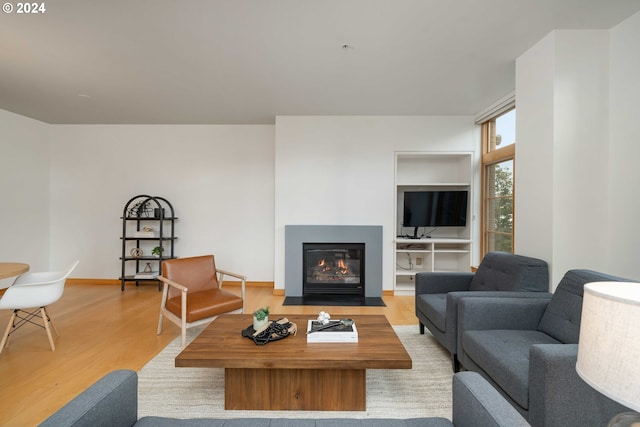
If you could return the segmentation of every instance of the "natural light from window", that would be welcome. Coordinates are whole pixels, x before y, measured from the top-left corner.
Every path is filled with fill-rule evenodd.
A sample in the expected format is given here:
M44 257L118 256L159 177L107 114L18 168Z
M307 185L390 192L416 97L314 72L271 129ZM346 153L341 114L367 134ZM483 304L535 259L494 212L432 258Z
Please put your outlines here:
M514 191L515 129L516 109L512 109L502 115L483 123L483 180L484 184L483 193L483 255L488 252L495 251L513 252L514 248L513 241L514 219L513 211Z

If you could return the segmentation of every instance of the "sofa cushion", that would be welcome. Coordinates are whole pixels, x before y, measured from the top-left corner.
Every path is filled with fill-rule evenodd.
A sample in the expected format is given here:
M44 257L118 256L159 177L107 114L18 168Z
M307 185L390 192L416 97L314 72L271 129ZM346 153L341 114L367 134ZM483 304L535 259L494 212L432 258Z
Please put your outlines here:
M135 425L137 427L233 427L268 427L272 426L291 427L315 427L315 421L311 419L305 420L306 419L295 420L259 418L213 419L215 418L197 418L181 419L152 416L140 418Z
M524 409L528 409L529 403L528 391L529 387L529 349L532 344L559 344L557 340L539 331L523 330L470 330L463 333L462 344L468 357L477 365L481 367L488 376L507 394Z
M138 377L135 371L128 370L116 370L103 377L91 386L89 391L84 391L49 417L38 426L43 427L58 427L62 426L89 427L133 426L136 421L138 409Z
M203 418L183 419L156 417L144 417L135 424L136 427L251 427L452 427L453 425L450 421L444 418L387 419L349 419L345 418L313 419L302 419L298 418L284 419L254 418L220 419Z
M428 319L441 331L444 332L446 328L445 327L447 296L446 292L441 294L421 294L416 296L416 306L418 310L425 314Z
M602 281L629 281L626 279L589 270L578 269L568 271L561 280L538 325L538 330L547 334L553 337L562 343L569 344L577 344L579 337L583 296L583 288L586 283Z
M479 266L470 284L469 290L474 291L548 291L548 266L546 262L539 259L508 253L500 252L491 252L486 254Z

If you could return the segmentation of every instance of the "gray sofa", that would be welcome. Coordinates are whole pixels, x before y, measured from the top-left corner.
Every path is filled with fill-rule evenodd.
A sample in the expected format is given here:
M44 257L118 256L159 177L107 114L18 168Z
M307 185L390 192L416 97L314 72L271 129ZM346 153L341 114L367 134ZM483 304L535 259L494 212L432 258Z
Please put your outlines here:
M490 381L534 427L604 426L614 414L629 410L593 389L580 379L575 369L577 354L584 284L597 281L628 281L620 278L588 270L570 270L564 276L550 300L514 298L465 298L461 300L458 309L458 354L460 362L466 369L477 372Z
M420 323L420 333L424 334L425 325L432 334L451 354L454 372L458 372L457 347L457 308L460 298L467 296L500 297L541 297L550 298L548 265L544 260L503 252L490 252L483 259L476 272L428 272L415 274L415 311Z
M444 418L386 419L362 419L344 418L322 419L245 418L225 419L177 419L158 417L137 418L137 374L133 371L120 370L109 373L47 419L39 426L46 427L129 427L134 425L138 427L150 426L157 427L170 426L223 427L336 427L340 426L383 427L512 427L529 426L522 416L498 394L496 390L477 374L469 372L456 374L453 379L453 423Z

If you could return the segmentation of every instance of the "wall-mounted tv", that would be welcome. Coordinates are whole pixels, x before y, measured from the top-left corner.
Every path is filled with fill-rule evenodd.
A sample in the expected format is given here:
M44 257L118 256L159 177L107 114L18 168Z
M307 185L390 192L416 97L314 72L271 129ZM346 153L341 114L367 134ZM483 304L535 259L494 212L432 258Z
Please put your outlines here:
M403 227L414 227L414 238L417 238L417 232L419 227L462 227L466 226L468 198L468 191L464 190L452 190L448 191L404 191Z

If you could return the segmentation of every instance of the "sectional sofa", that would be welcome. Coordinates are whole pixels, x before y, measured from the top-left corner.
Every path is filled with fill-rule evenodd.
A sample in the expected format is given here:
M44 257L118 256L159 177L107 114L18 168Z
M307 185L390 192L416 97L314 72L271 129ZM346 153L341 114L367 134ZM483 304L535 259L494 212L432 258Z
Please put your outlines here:
M520 414L499 395L495 389L476 373L466 372L456 374L453 379L453 421L442 418L387 419L358 419L352 418L306 419L292 418L288 419L252 418L218 419L177 419L151 416L138 419L137 391L137 375L135 371L122 370L109 373L47 419L39 426L44 427L138 427L152 426L157 427L181 426L196 427L336 427L460 427L524 427L529 425Z

